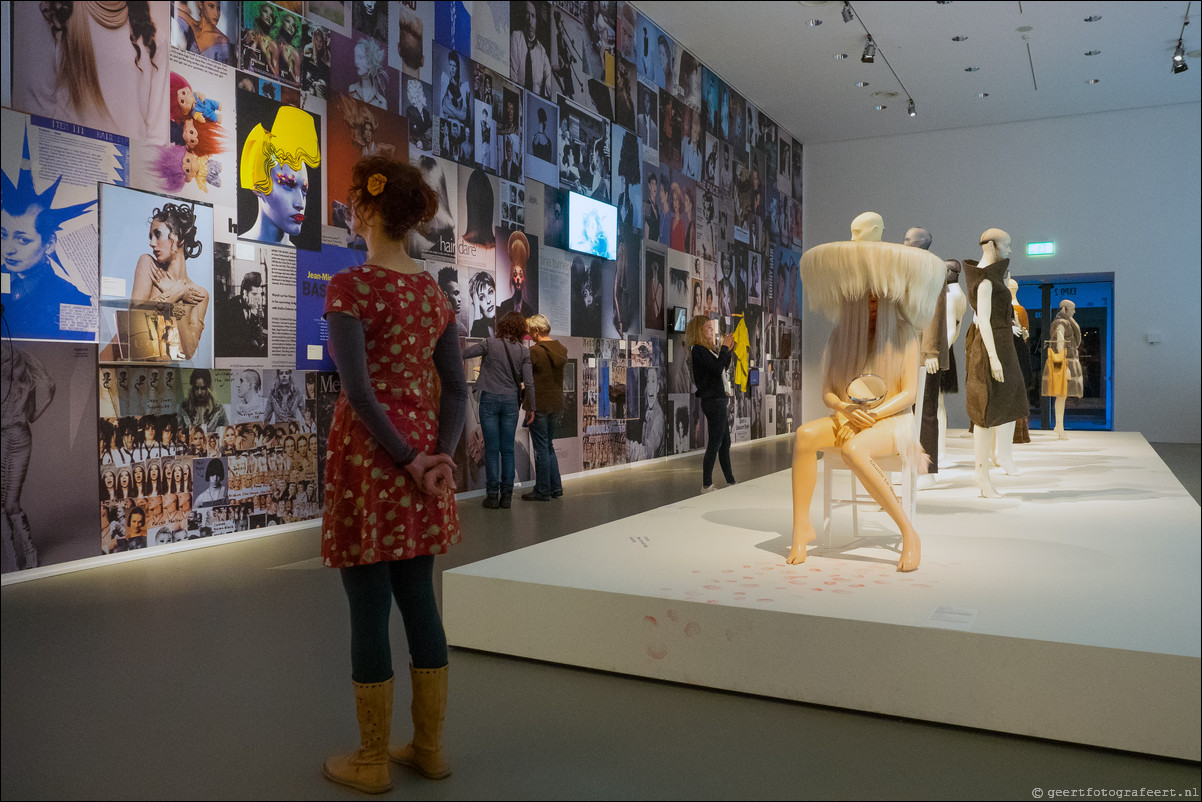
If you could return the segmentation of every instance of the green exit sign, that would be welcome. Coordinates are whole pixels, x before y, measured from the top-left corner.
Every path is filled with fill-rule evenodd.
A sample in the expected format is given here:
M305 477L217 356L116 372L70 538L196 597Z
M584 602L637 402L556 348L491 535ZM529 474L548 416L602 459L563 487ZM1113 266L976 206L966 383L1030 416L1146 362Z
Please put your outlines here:
M1029 242L1027 245L1027 256L1047 256L1055 254L1055 242Z

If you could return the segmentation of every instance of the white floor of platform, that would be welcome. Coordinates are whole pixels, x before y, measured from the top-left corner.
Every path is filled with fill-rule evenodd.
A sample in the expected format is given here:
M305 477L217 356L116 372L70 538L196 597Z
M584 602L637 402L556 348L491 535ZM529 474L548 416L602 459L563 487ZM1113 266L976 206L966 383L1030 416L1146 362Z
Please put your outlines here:
M861 513L861 539L851 542L850 512L836 512L833 549L814 545L804 566L787 566L791 503L789 472L779 473L443 573L444 613L449 642L455 646L781 698L1194 760L1200 758L1200 631L1200 509L1140 434L1076 432L1068 442L1034 431L1032 444L1014 446L1021 476L993 475L1002 500L980 500L970 478L972 441L952 431L939 485L920 493L915 524L922 536L922 565L914 574L896 574L895 530L883 512ZM821 485L811 512L821 541Z

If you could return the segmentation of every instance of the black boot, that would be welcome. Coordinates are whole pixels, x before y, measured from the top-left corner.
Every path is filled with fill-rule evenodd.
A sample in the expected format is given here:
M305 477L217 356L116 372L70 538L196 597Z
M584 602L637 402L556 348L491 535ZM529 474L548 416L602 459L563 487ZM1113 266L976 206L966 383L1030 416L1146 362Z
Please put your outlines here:
M497 509L500 505L500 496L496 493L487 493L487 494L483 502L483 507L487 509Z
M501 491L499 502L499 508L508 509L511 507L512 495L512 491Z

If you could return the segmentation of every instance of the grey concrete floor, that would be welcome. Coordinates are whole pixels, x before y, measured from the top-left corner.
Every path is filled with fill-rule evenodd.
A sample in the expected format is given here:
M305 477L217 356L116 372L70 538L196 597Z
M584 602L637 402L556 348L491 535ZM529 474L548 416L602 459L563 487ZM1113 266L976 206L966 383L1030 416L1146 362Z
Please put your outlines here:
M2 799L349 799L365 797L324 780L320 769L325 756L356 745L345 602L336 572L317 567L318 535L310 529L6 586L2 596ZM446 743L455 768L451 778L434 783L394 766L394 788L384 799L1032 799L1035 789L1169 789L1198 796L1200 771L1194 764L658 682L453 649ZM567 481L564 499L544 504L519 502L509 511L485 511L474 498L461 501L464 542L439 562L440 569L453 567L676 501L699 492L699 454ZM791 443L781 438L734 448L735 475L748 479L788 468ZM1199 499L1199 445L1157 445L1157 451ZM406 658L399 620L393 620L394 661L403 677ZM398 683L395 722L405 736L408 687Z

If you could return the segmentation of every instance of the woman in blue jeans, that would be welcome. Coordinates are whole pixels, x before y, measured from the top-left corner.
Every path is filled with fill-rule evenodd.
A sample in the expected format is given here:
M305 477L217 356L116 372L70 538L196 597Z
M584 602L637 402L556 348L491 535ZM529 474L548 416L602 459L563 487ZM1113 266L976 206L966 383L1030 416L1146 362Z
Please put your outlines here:
M561 478L553 445L555 428L563 403L563 387L564 369L567 359L567 349L563 344L550 337L550 321L543 315L537 314L527 319L529 334L535 342L529 349L533 370L537 402L533 421L530 425L531 440L534 453L536 480L534 490L523 495L521 499L529 501L548 501L563 495Z
M703 463L703 493L713 490L712 476L715 459L719 462L727 484L732 486L735 482L730 461L730 448L731 444L727 397L723 375L731 363L733 338L729 335L723 337L719 348L718 321L699 315L692 318L686 328L686 343L690 348L694 384L707 422L707 445Z
M479 394L479 417L484 440L486 484L486 495L483 506L490 509L510 508L515 474L514 443L520 407L525 406L525 421L528 426L534 417L535 391L529 351L522 345L527 333L526 318L517 312L511 312L501 318L496 327L496 335L468 346L463 353L464 358L482 357L476 389ZM526 389L524 402L520 401L520 391L523 384Z

